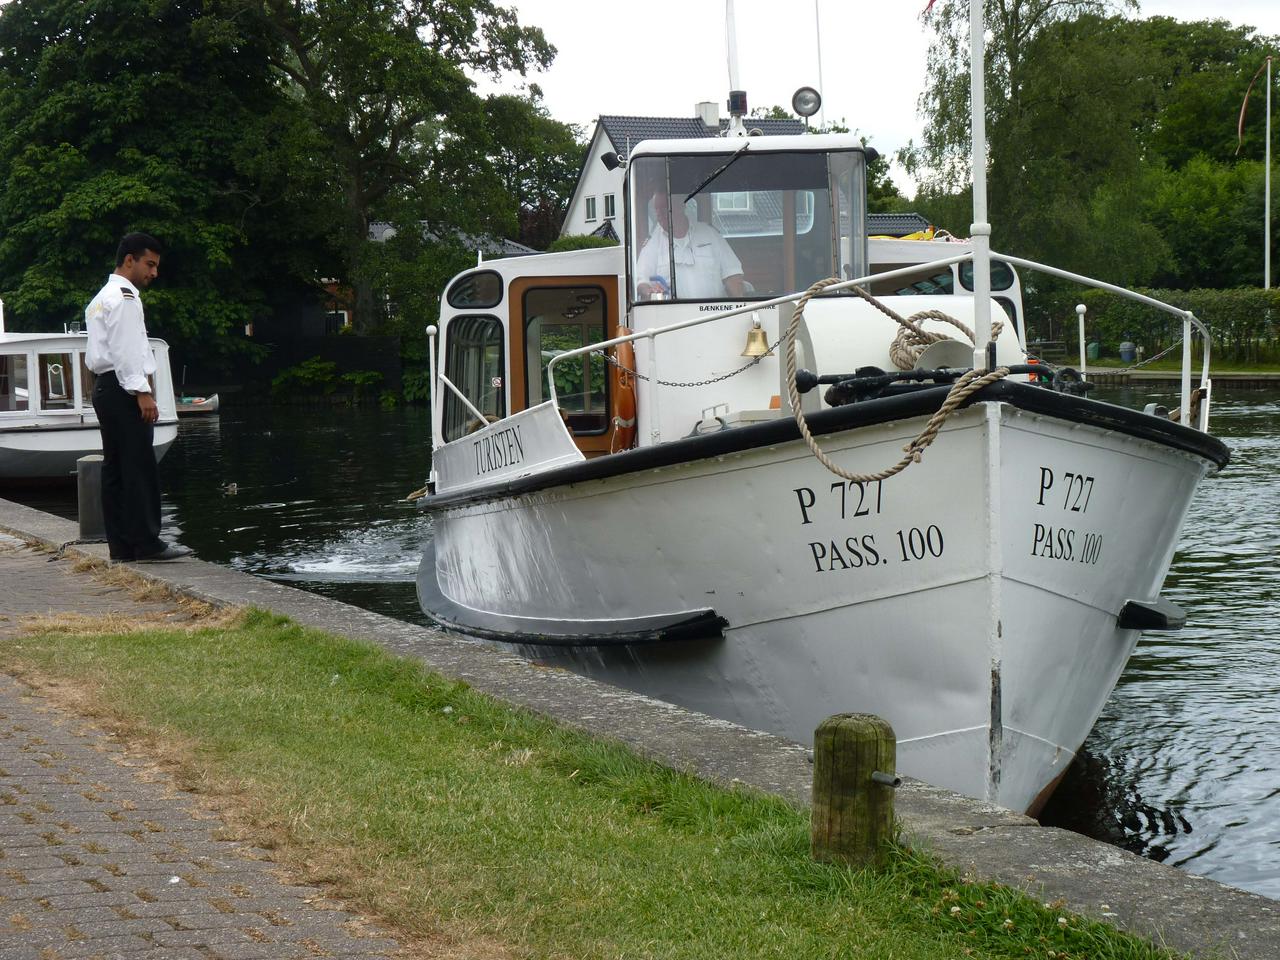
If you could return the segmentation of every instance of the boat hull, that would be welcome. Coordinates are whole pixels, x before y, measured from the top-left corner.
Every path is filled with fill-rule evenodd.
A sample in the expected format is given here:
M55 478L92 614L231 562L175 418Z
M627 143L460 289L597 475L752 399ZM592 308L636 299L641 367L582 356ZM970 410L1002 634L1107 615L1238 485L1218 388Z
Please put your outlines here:
M1156 601L1192 494L1213 463L1202 456L1101 426L1053 419L1002 402L977 403L953 416L920 463L883 482L850 485L825 470L798 440L505 496L456 501L435 511L435 541L420 570L420 595L428 616L467 630L467 611L480 612L503 629L473 631L512 640L546 633L545 623L562 623L559 640L518 647L524 655L805 744L825 716L851 711L877 713L895 726L901 772L1020 811L1033 809L1063 772L1095 721L1140 635L1117 619L1127 601ZM822 447L844 468L869 472L894 462L924 422L917 416L827 434ZM655 633L651 643L608 644L608 623L686 614L723 626L671 639Z
M73 478L77 472L77 462L82 456L102 453L101 435L95 422L90 425L62 426L38 426L0 429L0 480L23 481ZM161 460L177 437L177 422L172 421L155 425L153 447L157 461Z

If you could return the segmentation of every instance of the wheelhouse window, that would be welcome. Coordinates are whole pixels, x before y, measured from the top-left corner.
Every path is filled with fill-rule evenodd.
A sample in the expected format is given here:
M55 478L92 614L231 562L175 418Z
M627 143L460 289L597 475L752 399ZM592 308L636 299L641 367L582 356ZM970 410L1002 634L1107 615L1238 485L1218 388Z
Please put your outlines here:
M446 330L447 346L444 366L446 376L484 417L479 419L454 392L445 386L443 420L445 439L451 441L471 433L500 418L505 414L505 368L502 325L496 318L485 316L461 316L451 319Z
M547 363L558 354L607 339L604 291L600 287L541 288L528 291L524 296L526 406L532 406L550 399L547 372ZM556 364L554 371L558 406L565 413L570 430L575 434L603 434L609 427L606 360L601 356L593 354L573 358Z
M716 300L771 297L804 289L819 279L836 276L847 279L866 273L865 158L860 150L825 152L768 152L755 140L744 150L686 156L635 158L629 172L633 216L630 237L631 292L634 299Z
M28 360L25 354L15 355L0 355L0 412L26 411L30 409L28 378Z

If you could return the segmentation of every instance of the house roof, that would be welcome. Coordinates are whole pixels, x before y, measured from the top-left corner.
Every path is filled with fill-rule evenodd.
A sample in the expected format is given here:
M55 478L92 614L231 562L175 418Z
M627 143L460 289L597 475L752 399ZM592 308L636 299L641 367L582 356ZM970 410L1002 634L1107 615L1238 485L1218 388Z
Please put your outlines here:
M509 239L470 234L451 228L446 228L442 231L435 230L425 221L421 221L424 238L437 241L447 237L467 248L482 251L485 255L506 257L526 255L539 252L532 248ZM396 229L392 223L381 221L372 221L369 227L369 239L378 242L384 242L395 235Z
M591 232L590 235L607 239L618 242L620 238L615 229L612 219L606 219L603 223Z
M600 115L599 123L620 158L626 159L632 146L644 140L706 138L716 136L728 129L728 120L721 120L717 129L709 127L698 117L649 117L614 115ZM770 119L744 118L748 128L757 128L767 136L803 134L805 129L803 121L796 119Z

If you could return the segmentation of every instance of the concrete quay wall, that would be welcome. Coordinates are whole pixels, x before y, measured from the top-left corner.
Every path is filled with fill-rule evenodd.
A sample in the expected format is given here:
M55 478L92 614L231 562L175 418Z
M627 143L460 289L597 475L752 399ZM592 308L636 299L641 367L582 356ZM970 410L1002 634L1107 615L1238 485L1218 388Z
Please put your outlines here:
M504 701L588 733L618 741L661 763L722 784L741 784L808 806L812 771L807 747L558 670L549 670L485 644L391 618L199 560L135 568L138 573L182 593L220 605L256 606L289 616L299 623L375 644ZM1033 819L906 778L897 793L896 812L908 842L962 871L1024 890L1043 901L1061 900L1074 912L1100 919L1174 949L1209 958L1271 960L1280 955L1280 902L1238 890L1140 857L1068 831L1040 826ZM0 530L57 548L79 536L74 523L0 498ZM105 546L68 546L65 552L105 558Z

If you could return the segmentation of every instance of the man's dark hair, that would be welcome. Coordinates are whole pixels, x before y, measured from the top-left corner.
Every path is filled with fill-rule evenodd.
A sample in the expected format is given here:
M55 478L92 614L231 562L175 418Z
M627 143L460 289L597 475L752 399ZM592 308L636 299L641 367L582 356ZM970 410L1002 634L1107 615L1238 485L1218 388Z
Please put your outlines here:
M117 249L116 260L116 267L122 266L127 256L132 256L137 260L148 250L158 254L164 253L160 244L153 236L139 232L134 232L123 237Z

